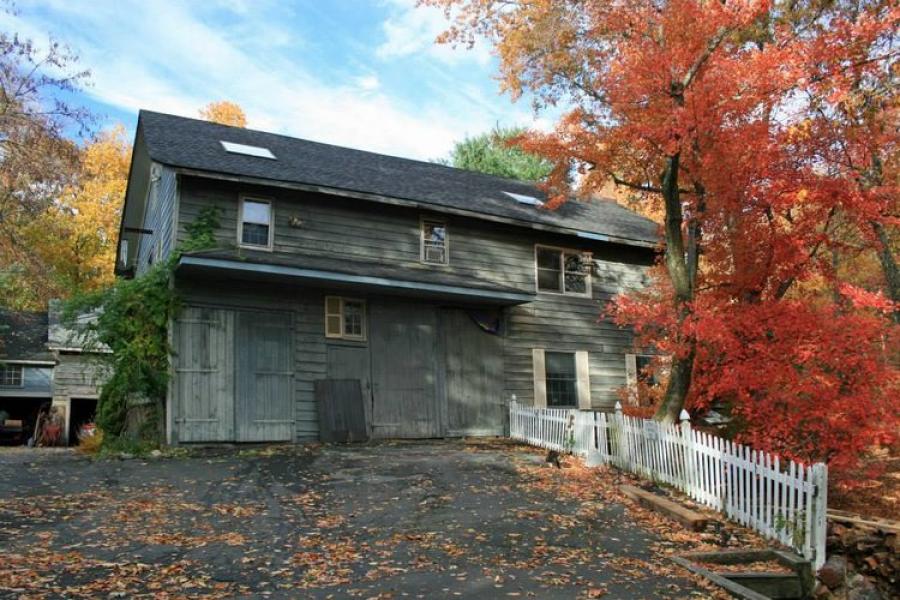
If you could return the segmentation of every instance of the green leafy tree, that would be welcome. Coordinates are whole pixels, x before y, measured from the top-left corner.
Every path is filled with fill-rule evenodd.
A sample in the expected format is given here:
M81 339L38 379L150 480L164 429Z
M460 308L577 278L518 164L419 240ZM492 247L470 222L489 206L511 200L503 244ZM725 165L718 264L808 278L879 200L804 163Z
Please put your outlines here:
M453 167L526 181L539 181L548 176L552 169L552 165L542 157L522 151L515 143L515 139L527 132L523 127L504 128L498 127L493 130L473 137L467 137L462 141L456 143L447 161L440 161Z

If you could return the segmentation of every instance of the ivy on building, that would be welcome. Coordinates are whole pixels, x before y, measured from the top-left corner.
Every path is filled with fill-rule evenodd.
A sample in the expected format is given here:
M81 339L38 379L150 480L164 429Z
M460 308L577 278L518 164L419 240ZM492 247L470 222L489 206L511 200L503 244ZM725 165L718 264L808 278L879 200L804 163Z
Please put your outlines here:
M166 260L151 266L146 273L132 279L119 279L106 289L75 298L68 302L63 313L63 322L77 332L86 348L98 350L105 368L105 381L102 385L97 407L96 424L104 433L104 444L114 444L125 436L156 444L160 438L160 425L170 373L170 358L173 351L169 339L169 324L178 314L181 304L180 296L171 281L181 254L216 247L215 231L218 227L220 214L217 208L208 207L201 211L196 219L184 227L189 237L175 249ZM145 408L138 427L129 421L129 410L138 405ZM95 315L85 325L79 317L86 314Z

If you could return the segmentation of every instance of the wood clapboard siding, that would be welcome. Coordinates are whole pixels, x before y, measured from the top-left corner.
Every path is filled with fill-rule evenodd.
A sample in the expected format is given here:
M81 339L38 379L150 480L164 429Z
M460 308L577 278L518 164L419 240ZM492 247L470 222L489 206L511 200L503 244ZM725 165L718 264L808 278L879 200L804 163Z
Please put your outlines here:
M54 397L94 397L99 395L99 387L102 381L101 370L98 357L89 354L73 353L61 353L57 357L57 363L53 371L53 385Z
M534 302L505 310L502 363L497 367L501 385L502 402L514 394L523 405L533 403L532 349L589 352L591 403L594 408L611 408L617 398L616 390L625 384L625 355L632 345L631 333L600 317L605 305L618 293L645 285L646 267L654 260L651 251L555 235L454 216L444 217L403 207L377 206L362 201L303 192L248 186L181 176L178 187L178 242L187 238L185 226L196 218L206 205L220 208L220 228L216 233L219 247L235 248L239 195L244 194L272 200L275 218L274 254L282 258L298 253L387 263L412 268L434 270L477 278L528 292L535 292L534 245L539 244L590 251L599 264L592 278L592 298L540 293ZM318 438L318 415L315 400L315 381L328 377L328 348L337 343L324 337L324 296L329 292L297 286L211 281L182 282L189 302L245 308L268 308L293 313L294 399L295 439L299 441ZM419 260L419 227L422 216L445 220L448 230L450 265L423 265ZM376 302L398 302L389 298L368 298L370 314ZM300 227L290 227L292 217L301 221ZM365 297L362 293L344 292L336 294Z
M625 290L640 288L644 283L645 265L606 260L602 260L597 274L592 277L592 298L585 298L555 294L539 293L535 302L510 308L507 317L507 332L504 357L505 373L505 392L508 396L515 395L519 402L527 405L534 403L534 387L532 357L532 348L542 348L548 351L588 351L591 395L591 406L596 409L611 409L618 398L617 390L625 385L625 355L632 346L632 334L601 317L604 307L614 295Z
M139 241L136 266L136 273L139 275L147 271L153 263L164 260L168 257L174 247L175 235L173 228L176 201L177 185L177 178L175 172L171 169L158 164L154 167L160 169L159 180L151 181L148 193L146 213L142 228L152 230L152 234L142 234L138 236ZM159 256L155 255L158 243L159 245Z

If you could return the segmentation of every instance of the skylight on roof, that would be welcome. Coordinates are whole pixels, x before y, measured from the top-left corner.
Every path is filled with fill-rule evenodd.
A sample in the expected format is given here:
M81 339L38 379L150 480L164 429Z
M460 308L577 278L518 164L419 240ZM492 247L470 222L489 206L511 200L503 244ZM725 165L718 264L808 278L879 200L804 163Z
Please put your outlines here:
M271 159L276 159L275 155L267 148L225 141L220 141L221 144L226 151L232 153Z
M520 194L504 191L503 193L520 203L535 206L543 206L543 201L536 197Z

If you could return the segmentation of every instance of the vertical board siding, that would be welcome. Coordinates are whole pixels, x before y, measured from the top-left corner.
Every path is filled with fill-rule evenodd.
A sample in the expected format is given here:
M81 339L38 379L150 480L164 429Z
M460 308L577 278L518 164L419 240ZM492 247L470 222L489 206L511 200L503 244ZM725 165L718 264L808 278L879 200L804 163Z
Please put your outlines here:
M809 465L788 461L783 465L778 457L692 429L688 420L676 425L612 414L566 409L533 408L514 402L510 406L510 437L540 447L561 451L569 451L597 462L611 464L649 479L673 486L703 505L723 513L730 519L784 545L792 548L813 561L816 570L824 563L825 554L827 490L827 467L822 463Z
M172 169L158 165L154 167L159 169L159 178L155 181L151 180L149 187L146 209L142 227L153 233L139 235L136 264L136 273L140 275L148 270L152 264L166 259L174 247L175 241L175 233L173 229L173 224L176 201L176 186L177 178L175 173ZM160 257L153 256L159 243Z

